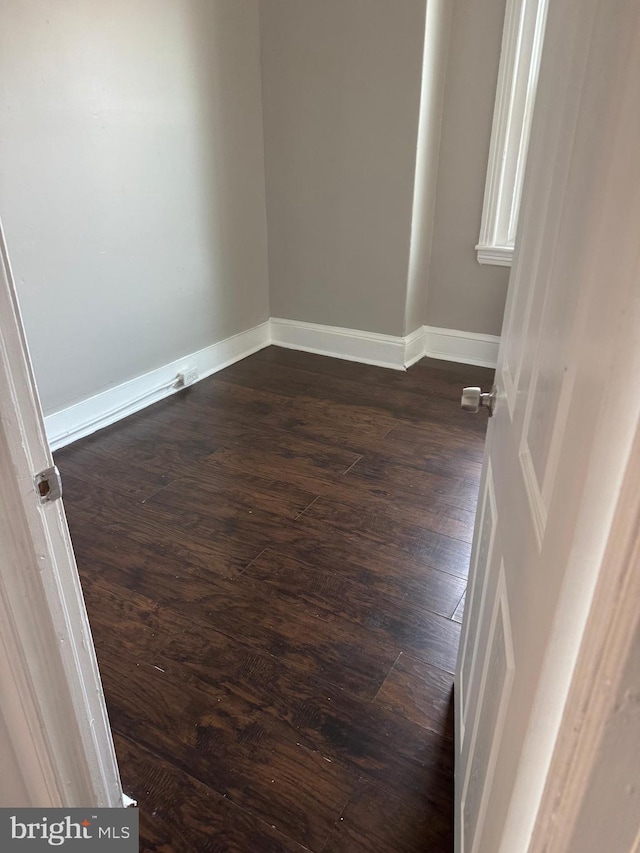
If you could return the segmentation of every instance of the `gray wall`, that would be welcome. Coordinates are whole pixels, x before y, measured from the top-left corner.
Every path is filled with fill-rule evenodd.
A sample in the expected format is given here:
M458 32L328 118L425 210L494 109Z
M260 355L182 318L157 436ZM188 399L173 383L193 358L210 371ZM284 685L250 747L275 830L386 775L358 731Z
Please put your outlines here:
M273 316L397 335L404 334L405 310L426 4L424 0L268 0L261 5L262 63L270 274L271 310Z
M428 325L489 334L500 334L509 273L507 268L478 265L475 250L479 235L504 16L505 0L455 0L446 80L430 271L427 284L427 304L424 322Z
M269 315L258 0L0 0L0 205L44 411L50 413L264 321Z
M477 265L474 248L478 237L505 0L429 0L439 51L433 54L423 101L443 120L441 138L431 125L418 141L426 0L162 0L21 0L0 0L0 205L45 413L51 413L275 316L402 336L420 324L491 333L500 332L508 270ZM411 251L413 203L421 207ZM423 168L416 183L416 145Z
M433 239L442 119L444 107L444 93L450 37L453 0L427 0L424 54L419 129L417 143L417 157L413 204L412 225L407 286L404 333L409 334L424 324L428 281L433 245Z
M393 3L377 0L269 0L261 5L261 24L271 302L273 316L399 335L410 332L421 324L492 334L500 333L509 270L478 264L475 249L479 234L504 13L505 0L399 0ZM431 15L431 52L422 94L431 122L422 127L415 199L414 190L425 10L428 4ZM412 207L415 201L413 244L410 252Z

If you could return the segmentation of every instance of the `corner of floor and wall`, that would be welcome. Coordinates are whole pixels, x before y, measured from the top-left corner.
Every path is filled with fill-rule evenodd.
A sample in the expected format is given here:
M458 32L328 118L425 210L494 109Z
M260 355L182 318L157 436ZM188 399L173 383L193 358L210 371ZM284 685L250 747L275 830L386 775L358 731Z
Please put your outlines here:
M353 0L238 0L179 0L154 11L154 27L146 26L147 4L141 0L118 1L107 19L98 0L60 5L53 0L36 0L6 8L0 40L2 136L0 140L0 193L3 221L50 443L55 450L272 344L403 370L425 356L495 367L509 270L478 264L474 249L479 233L505 0L492 0L481 7L439 0L362 4Z

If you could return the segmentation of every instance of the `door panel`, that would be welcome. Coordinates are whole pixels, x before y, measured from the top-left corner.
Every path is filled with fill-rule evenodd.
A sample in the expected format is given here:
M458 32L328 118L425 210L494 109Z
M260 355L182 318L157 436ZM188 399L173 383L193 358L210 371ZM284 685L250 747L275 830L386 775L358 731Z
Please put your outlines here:
M487 594L487 585L491 574L483 570L478 571L478 565L483 567L491 565L493 558L497 518L490 463L488 463L483 481L479 513L478 544L474 554L470 575L466 609L473 614L483 613ZM462 748L466 742L466 724L473 673L477 671L478 650L482 639L478 625L469 619L464 621L461 649L458 688L460 692L462 710L460 724ZM475 643L467 642L467 637L470 633L475 639Z
M606 497L626 463L624 443L610 444L611 423L628 423L638 405L627 391L638 383L633 373L621 383L626 364L619 354L637 343L637 332L622 331L629 307L638 297L637 235L640 228L640 116L637 109L637 85L640 78L640 8L635 0L567 0L550 3L515 254L496 378L497 404L489 425L456 682L456 844L460 853L525 853L552 752L599 565L598 560L611 510ZM635 185L625 182L625 171L636 176ZM602 467L603 454L611 455L611 463Z
M504 566L501 561L498 577L497 587L494 593L488 640L486 646L479 689L480 703L474 712L475 723L466 761L467 773L462 789L463 846L467 838L471 840L469 849L477 849L488 804L488 796L496 767L497 755L507 714L514 672L514 658L509 609L504 573ZM485 732L491 732L490 738L478 735ZM475 838L475 845L471 843Z

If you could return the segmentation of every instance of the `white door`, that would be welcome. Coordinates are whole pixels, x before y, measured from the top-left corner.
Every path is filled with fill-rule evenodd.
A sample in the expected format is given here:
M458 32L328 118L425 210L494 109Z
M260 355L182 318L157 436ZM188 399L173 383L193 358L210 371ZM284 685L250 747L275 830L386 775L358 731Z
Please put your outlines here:
M89 626L61 500L42 504L33 477L52 465L18 308L4 238L0 230L0 504L0 732L0 806L123 806L123 795ZM56 347L55 334L49 344Z
M518 237L496 377L497 403L489 427L456 684L456 846L461 853L525 853L536 834L536 817L562 722L564 708L640 412L640 310L640 4L635 0L551 0L524 189Z

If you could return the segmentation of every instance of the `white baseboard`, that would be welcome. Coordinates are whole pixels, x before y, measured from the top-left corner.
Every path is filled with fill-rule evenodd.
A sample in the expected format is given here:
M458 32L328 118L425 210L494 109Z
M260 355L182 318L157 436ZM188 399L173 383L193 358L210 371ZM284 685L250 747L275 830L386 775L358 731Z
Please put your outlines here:
M399 370L405 370L405 338L338 327L334 327L271 317L271 343L279 346Z
M45 417L45 428L51 449L56 450L115 422L180 390L175 384L177 374L186 366L197 367L200 379L207 377L269 345L270 341L270 322L266 322L238 334L107 390L69 407Z
M266 322L91 397L45 418L46 433L52 450L56 450L115 422L180 390L175 384L177 374L187 366L198 368L200 380L207 377L271 344L280 346L403 371L424 356L456 362L489 367L496 367L499 337L426 326L402 337L274 318Z
M425 356L450 361L496 368L500 337L428 326L421 327L405 337L394 336L282 319L271 318L271 343L279 346L401 370L405 369Z
M498 351L501 337L496 336L442 328L438 327L424 326L424 356L460 363L493 368L497 366Z
M424 326L417 329L403 339L405 350L404 365L406 369L411 366L425 356L425 328Z

